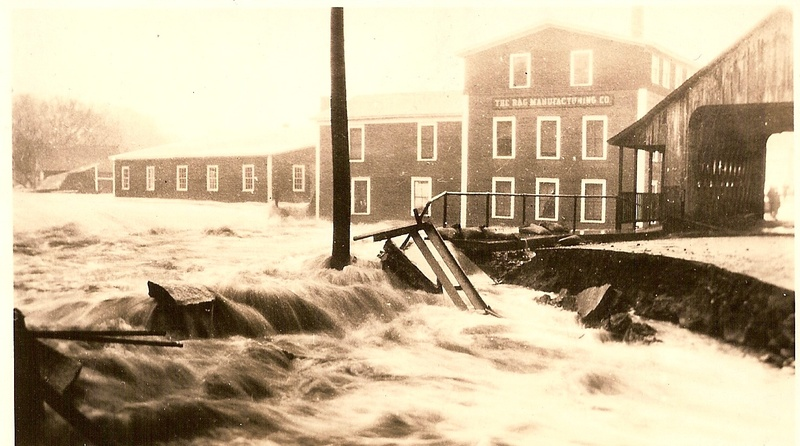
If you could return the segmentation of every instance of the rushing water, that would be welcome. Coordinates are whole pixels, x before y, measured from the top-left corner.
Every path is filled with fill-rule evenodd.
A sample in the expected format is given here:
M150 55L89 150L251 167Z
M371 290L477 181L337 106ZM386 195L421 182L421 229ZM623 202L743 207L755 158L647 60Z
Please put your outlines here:
M145 219L137 201L129 202L130 208L98 211L96 198L67 197L86 217L51 217L44 223L25 225L15 218L14 304L24 312L29 326L41 328L144 328L156 304L147 294L146 282L185 282L208 287L223 295L225 307L235 314L240 335L183 339L183 348L91 344L69 341L47 342L82 363L76 402L81 411L122 444L262 445L527 445L531 444L630 445L778 445L794 443L794 371L771 368L739 350L666 324L655 323L661 343L640 346L608 342L601 331L582 327L572 314L534 302L540 292L493 283L477 273L472 276L483 298L505 317L499 318L457 310L447 297L402 289L379 268L379 244L364 241L352 245L358 261L340 272L323 268L331 229L323 223L289 220L252 224L265 211L258 207L193 206L183 214L198 211L204 219L170 228L158 211ZM82 444L56 415L49 416L42 444ZM38 221L42 198L25 197L22 209ZM137 223L137 230L108 222L116 219Z

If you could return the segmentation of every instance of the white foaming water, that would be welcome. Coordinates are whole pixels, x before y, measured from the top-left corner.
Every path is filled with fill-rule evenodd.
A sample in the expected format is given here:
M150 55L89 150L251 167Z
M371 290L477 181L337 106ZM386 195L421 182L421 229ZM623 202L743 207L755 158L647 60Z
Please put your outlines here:
M265 205L121 200L105 196L15 194L14 304L24 312L31 327L142 328L155 304L147 295L146 282L187 282L214 288L232 302L252 307L268 321L276 334L255 337L233 336L214 339L186 339L181 349L117 345L99 346L66 341L51 344L83 363L76 404L104 430L124 444L222 444L489 445L568 444L591 445L781 445L794 443L794 372L766 366L734 348L664 323L653 323L662 342L646 346L605 342L600 331L582 327L571 313L535 303L538 292L474 277L482 297L505 317L501 318L460 311L444 296L394 288L375 257L382 245L366 241L352 243L357 262L339 272L322 267L331 245L329 224L276 218ZM51 416L42 442L49 444L80 444L56 416ZM372 225L352 228L353 236L390 226Z

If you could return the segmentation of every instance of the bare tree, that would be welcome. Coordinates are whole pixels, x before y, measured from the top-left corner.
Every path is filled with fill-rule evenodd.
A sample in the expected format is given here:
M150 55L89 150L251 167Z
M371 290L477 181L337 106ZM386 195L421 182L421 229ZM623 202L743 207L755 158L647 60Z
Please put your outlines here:
M97 112L92 108L73 99L60 99L42 100L30 95L18 95L13 98L12 115L12 165L14 181L27 187L32 187L37 184L44 159L48 157L73 154L88 147L107 145L111 147L109 155L116 153L120 143L120 130L109 122L105 115Z
M36 185L40 163L43 158L50 150L48 128L42 118L46 113L47 109L46 104L28 95L14 96L12 108L12 167L14 181L28 187Z

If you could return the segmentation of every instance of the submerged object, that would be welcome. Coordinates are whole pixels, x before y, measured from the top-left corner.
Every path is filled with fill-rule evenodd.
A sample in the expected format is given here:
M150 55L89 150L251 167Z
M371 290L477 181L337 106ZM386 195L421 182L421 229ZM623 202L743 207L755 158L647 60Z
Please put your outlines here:
M149 329L166 331L170 336L185 338L209 338L237 335L256 337L274 334L275 331L267 320L259 312L248 306L228 300L218 293L208 288L179 283L161 285L147 281L149 295L156 300L156 306L151 314L147 324Z

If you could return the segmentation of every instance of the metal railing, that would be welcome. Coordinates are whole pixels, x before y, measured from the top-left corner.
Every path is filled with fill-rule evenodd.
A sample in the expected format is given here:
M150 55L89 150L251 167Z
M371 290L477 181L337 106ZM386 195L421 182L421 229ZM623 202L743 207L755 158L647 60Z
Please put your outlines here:
M521 227L538 221L563 222L571 220L571 228L574 233L580 223L594 224L598 221L590 221L579 218L580 214L586 211L579 208L581 203L585 204L594 200L603 200L603 205L610 203L615 204L615 212L609 212L608 206L604 206L606 215L616 215L614 222L618 230L621 224L628 223L659 221L663 218L663 194L649 193L623 193L619 195L590 195L556 194L505 193L493 192L453 192L445 191L431 198L425 205L420 213L422 215L430 215L431 208L434 203L441 204L442 227L448 227L448 213L449 197L481 197L484 201L484 226L490 226L491 219L501 219L507 222L517 220ZM496 206L492 199L497 197L509 197L513 200L520 200L522 211L508 216L500 217L492 214ZM542 200L547 200L553 202L554 210L552 218L544 218L536 213ZM528 209L531 198L534 205L534 215L529 215ZM604 218L605 224L610 222ZM469 210L469 203L465 204Z
M617 216L618 223L630 223L659 221L663 219L664 213L664 208L663 195L656 193L648 193L624 192L618 196L619 209Z

